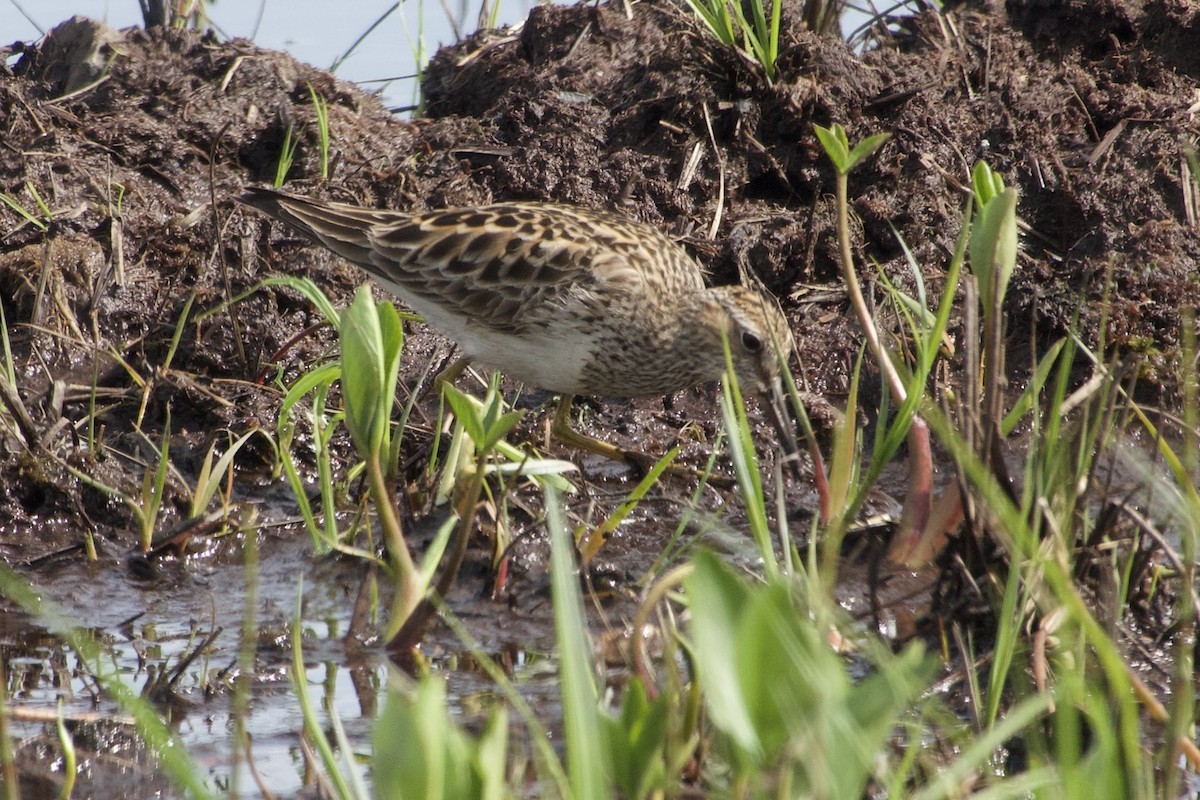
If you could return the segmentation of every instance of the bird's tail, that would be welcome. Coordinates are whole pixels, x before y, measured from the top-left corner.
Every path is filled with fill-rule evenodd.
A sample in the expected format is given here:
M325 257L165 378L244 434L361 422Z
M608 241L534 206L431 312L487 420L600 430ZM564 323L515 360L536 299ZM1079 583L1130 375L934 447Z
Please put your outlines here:
M370 264L372 245L369 232L372 228L385 222L382 215L374 211L340 203L325 202L266 188L250 187L239 197L238 201L288 225L305 235L317 241L344 258L356 264Z

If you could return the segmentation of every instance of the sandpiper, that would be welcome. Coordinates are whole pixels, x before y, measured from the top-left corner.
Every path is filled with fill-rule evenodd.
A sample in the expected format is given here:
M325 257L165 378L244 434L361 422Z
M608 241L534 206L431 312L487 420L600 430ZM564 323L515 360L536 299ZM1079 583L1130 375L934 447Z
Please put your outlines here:
M705 286L699 264L681 247L655 228L612 213L550 203L520 202L410 213L326 202L264 188L250 188L239 201L284 222L368 272L380 284L461 347L465 358L500 370L512 378L561 395L552 431L564 443L618 460L635 461L638 455L574 431L570 426L570 404L575 394L625 397L668 394L722 377L725 367L723 336L728 340L739 385L759 395L777 431L784 456L796 471L797 442L786 412L778 359L789 359L795 342L776 299L758 285Z

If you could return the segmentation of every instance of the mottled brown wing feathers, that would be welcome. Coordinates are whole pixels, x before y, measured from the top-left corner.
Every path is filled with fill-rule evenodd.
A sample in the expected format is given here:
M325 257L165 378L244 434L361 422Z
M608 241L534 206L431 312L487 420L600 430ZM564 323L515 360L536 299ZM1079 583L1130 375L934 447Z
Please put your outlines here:
M291 225L372 274L403 296L417 297L469 316L474 322L511 333L548 318L567 295L590 296L594 286L608 282L624 283L624 291L637 291L645 279L643 239L661 235L610 215L545 204L518 203L414 213L363 209L347 205L321 202L266 189L250 189L241 201ZM702 286L698 271L689 263L680 282Z
M371 230L371 239L383 263L398 263L427 276L430 270L458 276L474 276L479 285L520 287L555 286L578 279L590 271L588 252L593 244L583 237L567 238L553 230L552 220L535 208L503 205L476 209L450 209L407 216Z

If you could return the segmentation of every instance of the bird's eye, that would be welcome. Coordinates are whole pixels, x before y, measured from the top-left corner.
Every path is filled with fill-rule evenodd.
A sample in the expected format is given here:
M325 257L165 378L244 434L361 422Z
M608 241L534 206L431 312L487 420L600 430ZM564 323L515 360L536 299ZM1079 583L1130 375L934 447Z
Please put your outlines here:
M762 347L762 342L755 334L746 331L741 332L741 343L744 349L750 353L756 353L760 351Z

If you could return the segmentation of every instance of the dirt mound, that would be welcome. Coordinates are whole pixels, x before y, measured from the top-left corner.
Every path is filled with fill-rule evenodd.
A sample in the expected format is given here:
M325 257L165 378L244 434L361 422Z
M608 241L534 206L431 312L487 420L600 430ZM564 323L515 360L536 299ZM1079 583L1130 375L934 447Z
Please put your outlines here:
M1101 313L1108 313L1107 343L1149 357L1149 377L1176 358L1180 305L1194 298L1200 251L1182 145L1196 136L1197 12L1172 3L1065 4L1051 16L1039 2L928 13L894 23L891 44L858 57L843 44L785 25L777 82L768 86L757 67L709 37L687 11L665 1L634 5L536 7L520 30L483 33L438 54L427 72L424 120L400 122L371 97L321 71L239 40L225 43L187 31L105 31L77 19L21 55L0 84L7 155L0 159L0 189L29 208L37 224L1 208L0 298L12 341L18 392L30 414L24 436L70 452L116 485L138 486L141 471L74 450L93 395L100 399L101 442L131 454L145 446L136 430L162 430L170 402L174 457L198 460L217 430L272 426L279 399L262 376L292 377L331 344L327 332L293 338L317 321L308 305L286 291L260 291L228 309L183 326L168 369L163 369L186 304L213 309L275 270L311 275L337 300L345 300L362 276L317 248L301 248L277 227L264 254L263 224L230 202L246 183L270 181L289 130L299 139L290 188L396 207L467 205L495 199L547 199L622 210L672 232L726 283L746 264L780 295L796 330L810 387L837 398L859 343L836 277L830 171L811 132L812 123L842 122L854 138L885 130L893 137L850 182L859 254L904 287L914 285L892 227L909 243L935 289L960 227L968 170L982 156L1020 189L1025 244L1009 307L1011 333L1023 344L1036 330L1040 344L1063 334L1077 312L1089 340L1098 341ZM4 435L0 528L19 532L40 515L85 521L117 535L129 525L125 507L59 471L30 467L14 429ZM597 428L652 432L647 449L671 442L675 426L659 402L617 405ZM309 86L329 103L333 180L319 180L317 131ZM690 392L686 414L711 415L711 400Z
M493 193L553 197L591 205L623 204L629 212L665 224L709 259L719 280L730 280L738 263L751 264L779 294L801 301L812 284L837 286L828 168L811 132L812 123L842 122L854 138L882 130L894 134L877 158L851 177L851 195L861 226L858 251L903 285L912 285L892 228L915 250L927 277L936 283L960 226L966 176L976 159L985 158L1021 191L1020 214L1028 227L1009 312L1014 335L1026 339L1035 327L1044 342L1063 334L1081 305L1084 331L1096 342L1106 275L1111 270L1108 341L1119 348L1148 353L1159 368L1176 354L1179 300L1193 296L1200 248L1182 145L1196 136L1196 52L1183 33L1200 25L1200 12L1171 4L1064 4L1048 15L1044 3L1012 3L1005 12L962 8L943 18L931 12L898 22L893 43L858 58L841 43L785 26L776 84L767 86L754 66L718 44L672 4L641 5L630 19L618 8L536 7L516 41L498 44L483 36L437 55L426 83L428 113L436 118L464 115L480 119L511 152L481 176ZM854 331L826 324L835 306L817 313L796 304L796 328L811 348L810 367L822 387L854 352ZM700 241L716 215L722 220L714 241ZM823 356L843 352L842 364Z

